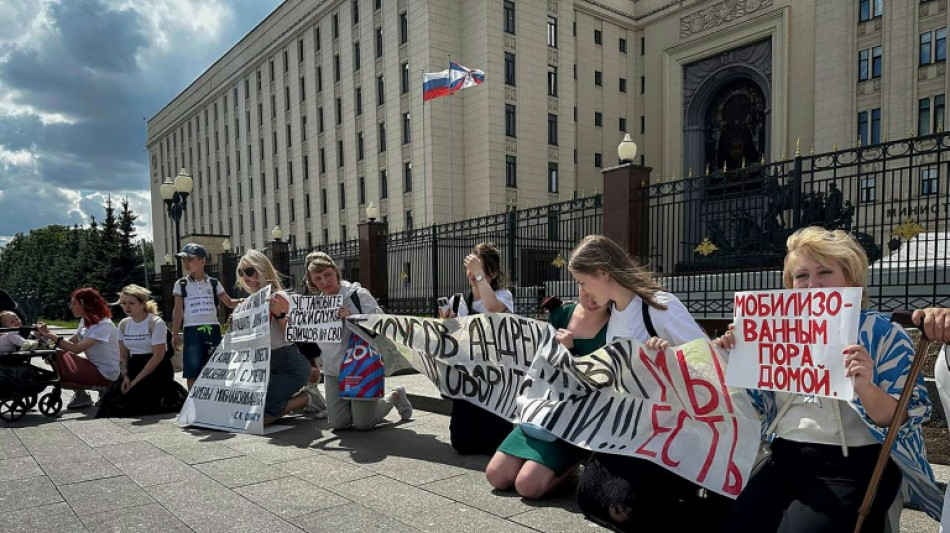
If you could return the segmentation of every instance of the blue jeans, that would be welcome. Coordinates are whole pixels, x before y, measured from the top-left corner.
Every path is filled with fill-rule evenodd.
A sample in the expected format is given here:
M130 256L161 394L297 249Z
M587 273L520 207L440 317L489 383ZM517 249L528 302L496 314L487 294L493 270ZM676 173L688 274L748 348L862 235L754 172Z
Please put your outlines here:
M189 326L184 328L183 351L183 378L188 379L196 379L222 339L220 325L214 324L210 325Z
M309 362L299 351L294 344L271 350L269 365L270 367L264 413L269 416L277 417L282 414L290 398L308 383L311 367Z

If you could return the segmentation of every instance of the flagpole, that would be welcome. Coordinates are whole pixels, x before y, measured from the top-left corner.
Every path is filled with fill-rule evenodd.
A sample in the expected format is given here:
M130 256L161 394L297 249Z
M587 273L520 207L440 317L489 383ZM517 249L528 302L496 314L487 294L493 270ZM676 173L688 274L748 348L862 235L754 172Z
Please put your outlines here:
M448 138L449 140L449 167L447 176L450 186L450 211L455 217L454 200L454 183L455 179L454 175L453 154L454 150L453 149L454 144L453 140L454 130L451 126L454 120L453 109L452 103L450 98L449 109L449 118L448 122L450 126ZM450 52L447 56L449 65L450 83L450 87L452 82L451 79L451 56ZM453 96L455 92L450 92L449 96Z
M428 168L427 161L429 153L428 147L429 147L426 131L426 117L425 82L425 69L421 69L421 73L423 84L422 122L423 150L423 183L424 205L424 215L427 219L423 219L423 226L429 221L428 212L428 205L427 198L434 198L434 193L429 197L427 187L427 174ZM434 203L433 205L433 212L434 210Z

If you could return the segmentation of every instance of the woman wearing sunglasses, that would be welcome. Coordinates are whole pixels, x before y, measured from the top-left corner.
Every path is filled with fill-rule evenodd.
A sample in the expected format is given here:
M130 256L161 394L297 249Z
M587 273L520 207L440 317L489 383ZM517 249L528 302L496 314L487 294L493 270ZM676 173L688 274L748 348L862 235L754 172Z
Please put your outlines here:
M289 298L283 288L279 275L270 261L263 253L252 249L242 256L238 262L237 273L238 285L251 294L268 285L271 286L270 310L271 320L271 345L270 370L264 412L264 424L268 425L293 411L308 406L308 396L304 393L297 393L307 382L310 372L310 364L293 343L286 340L285 333L289 308Z

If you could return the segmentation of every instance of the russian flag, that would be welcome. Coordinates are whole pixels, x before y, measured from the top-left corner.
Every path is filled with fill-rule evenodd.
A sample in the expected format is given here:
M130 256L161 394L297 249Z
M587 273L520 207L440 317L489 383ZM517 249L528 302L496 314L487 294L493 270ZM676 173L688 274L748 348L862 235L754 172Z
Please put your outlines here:
M443 96L450 95L454 92L451 86L450 71L447 69L438 72L430 73L424 73L423 80L423 101L429 100Z
M451 80L451 88L453 93L456 91L483 83L485 79L485 75L484 71L476 69L470 69L452 61L449 68Z

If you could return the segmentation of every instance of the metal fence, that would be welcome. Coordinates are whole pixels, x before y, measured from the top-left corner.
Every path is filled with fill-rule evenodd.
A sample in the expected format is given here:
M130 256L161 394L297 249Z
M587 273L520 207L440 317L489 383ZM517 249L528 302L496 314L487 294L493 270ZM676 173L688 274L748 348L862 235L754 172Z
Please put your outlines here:
M787 236L803 226L816 225L852 232L868 253L871 264L869 284L873 307L883 310L950 304L950 280L946 269L948 258L948 175L950 171L950 134L942 133L864 147L800 156L789 160L712 173L699 177L651 184L643 190L647 207L648 236L640 253L658 274L666 288L680 297L695 316L731 316L733 291L781 288L781 270Z

